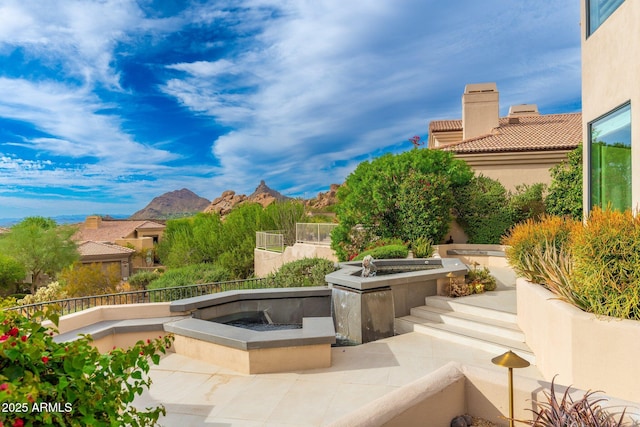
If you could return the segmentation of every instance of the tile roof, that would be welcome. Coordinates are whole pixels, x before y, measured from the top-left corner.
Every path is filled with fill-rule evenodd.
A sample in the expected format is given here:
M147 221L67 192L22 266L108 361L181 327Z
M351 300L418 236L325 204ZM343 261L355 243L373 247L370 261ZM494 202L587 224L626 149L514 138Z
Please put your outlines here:
M115 255L130 254L135 252L136 250L113 244L109 244L91 241L81 242L78 246L78 250L81 256L110 255Z
M441 131L463 131L462 120L436 120L430 122L429 127L429 133Z
M572 149L578 146L582 140L582 120L581 113L566 113L535 116L518 116L518 123L509 123L509 117L499 118L499 127L493 129L491 134L481 136L469 139L443 147L442 150L460 153L501 152L551 150Z
M74 240L79 241L114 242L119 239L134 237L136 229L145 229L156 228L165 229L164 225L156 223L152 221L142 220L119 220L113 221L107 220L103 220L97 229L87 228L85 222L79 226L79 230L74 237Z

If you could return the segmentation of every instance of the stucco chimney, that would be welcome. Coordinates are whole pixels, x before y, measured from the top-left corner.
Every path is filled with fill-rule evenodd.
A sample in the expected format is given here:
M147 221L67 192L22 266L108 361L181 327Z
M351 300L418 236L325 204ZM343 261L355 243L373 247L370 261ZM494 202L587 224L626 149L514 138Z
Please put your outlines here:
M519 105L514 105L510 107L509 112L509 117L533 116L539 116L540 114L536 104L521 104Z
M88 229L97 229L101 226L102 218L99 216L95 215L93 216L87 216L85 220L85 228Z
M469 84L465 86L465 90L462 99L462 114L463 136L464 140L488 134L495 128L499 127L499 94L496 83L481 83L479 84Z

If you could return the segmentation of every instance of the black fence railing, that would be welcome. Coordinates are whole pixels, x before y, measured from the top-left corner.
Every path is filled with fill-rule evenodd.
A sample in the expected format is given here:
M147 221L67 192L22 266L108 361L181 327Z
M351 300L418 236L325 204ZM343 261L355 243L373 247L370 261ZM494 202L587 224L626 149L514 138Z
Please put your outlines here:
M255 289L268 287L270 283L267 278L255 278L251 279L239 280L165 288L117 293L64 299L11 307L5 310L16 311L28 318L32 317L34 313L42 312L46 309L53 310L60 316L77 312L98 306L142 303L165 302L231 290Z

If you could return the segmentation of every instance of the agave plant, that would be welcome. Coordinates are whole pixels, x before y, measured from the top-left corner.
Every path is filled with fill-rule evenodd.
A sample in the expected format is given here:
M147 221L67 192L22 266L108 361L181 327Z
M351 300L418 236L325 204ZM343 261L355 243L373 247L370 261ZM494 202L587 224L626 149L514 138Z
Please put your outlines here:
M555 376L552 381L549 395L545 391L546 402L536 402L538 409L537 411L533 410L535 418L529 425L536 427L621 427L626 409L622 412L619 420L616 421L613 416L601 408L600 402L607 400L603 398L593 398L597 392L586 392L581 399L574 401L569 394L570 388L567 388L559 401L555 391L554 386Z

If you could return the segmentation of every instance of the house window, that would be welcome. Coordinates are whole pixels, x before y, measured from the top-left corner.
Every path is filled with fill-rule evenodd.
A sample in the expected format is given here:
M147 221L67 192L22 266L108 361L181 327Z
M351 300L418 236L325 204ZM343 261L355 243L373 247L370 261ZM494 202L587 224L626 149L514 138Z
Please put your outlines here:
M593 34L600 25L625 1L623 0L587 0L587 12L588 18L587 35Z
M632 207L631 182L631 109L629 102L589 124L590 144L590 206L598 206L605 208L610 204L612 208L623 211Z

